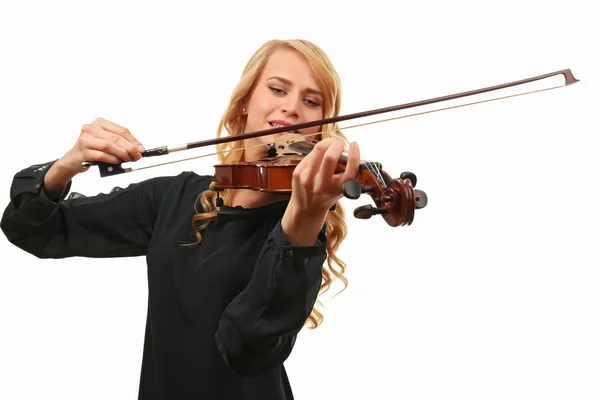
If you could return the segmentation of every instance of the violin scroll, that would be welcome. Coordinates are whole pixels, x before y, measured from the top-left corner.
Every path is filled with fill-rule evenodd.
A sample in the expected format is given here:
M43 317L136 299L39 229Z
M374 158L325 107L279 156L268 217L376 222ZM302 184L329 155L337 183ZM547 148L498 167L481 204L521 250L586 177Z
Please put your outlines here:
M357 207L354 211L354 217L361 219L368 219L375 215L381 215L388 224L394 227L398 226L411 225L414 218L414 211L425 207L429 201L424 191L414 189L417 181L415 173L409 172L403 172L399 179L393 179L381 169L367 168L369 169L361 169L359 179L345 182L342 189L344 196L350 199L357 199L364 193L368 193L373 199L375 206L369 204Z

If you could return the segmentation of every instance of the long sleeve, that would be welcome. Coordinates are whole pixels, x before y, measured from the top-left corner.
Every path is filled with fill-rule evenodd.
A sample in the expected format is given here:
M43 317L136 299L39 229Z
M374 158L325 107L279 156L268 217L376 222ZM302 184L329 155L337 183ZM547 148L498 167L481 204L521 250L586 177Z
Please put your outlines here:
M156 178L130 185L126 189L115 188L108 194L99 194L91 197L79 196L69 199L65 198L71 187L71 181L55 201L50 200L43 189L44 176L54 161L24 169L15 175L11 185L10 202L4 211L1 222L1 227L8 240L18 247L40 258L61 258L74 256L95 257L117 257L143 255L151 238L161 193L168 190L169 179L164 178Z
M284 362L291 353L296 338L310 314L316 301L322 280L322 266L326 259L326 242L325 229L322 230L314 246L304 247L290 245L286 238L279 221L270 234L260 254L251 279L247 287L230 304L222 316L215 337L218 349L227 365L243 376L254 376Z

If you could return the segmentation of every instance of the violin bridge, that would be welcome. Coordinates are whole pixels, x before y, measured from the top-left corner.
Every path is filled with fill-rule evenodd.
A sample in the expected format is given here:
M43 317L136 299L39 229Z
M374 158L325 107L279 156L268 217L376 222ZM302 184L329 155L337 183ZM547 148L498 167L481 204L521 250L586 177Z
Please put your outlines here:
M306 141L306 139L303 135L299 134L291 134L286 134L279 137L272 143L269 144L269 152L268 156L273 157L273 156L296 155L302 155L303 153L297 150L293 150L290 146L296 143Z

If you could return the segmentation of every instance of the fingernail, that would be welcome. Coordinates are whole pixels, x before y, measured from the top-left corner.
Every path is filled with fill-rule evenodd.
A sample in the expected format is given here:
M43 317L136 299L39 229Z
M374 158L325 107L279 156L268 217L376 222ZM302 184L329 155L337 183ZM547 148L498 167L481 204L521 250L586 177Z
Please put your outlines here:
M145 148L140 144L139 146L138 144L138 149L140 152L144 152L145 150Z

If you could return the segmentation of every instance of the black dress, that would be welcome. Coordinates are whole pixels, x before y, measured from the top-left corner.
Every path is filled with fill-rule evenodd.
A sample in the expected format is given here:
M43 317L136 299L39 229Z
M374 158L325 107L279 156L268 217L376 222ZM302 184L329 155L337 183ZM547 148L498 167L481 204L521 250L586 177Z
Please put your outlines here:
M186 247L181 244L193 242L191 220L198 195L207 189L212 177L185 172L176 176L155 178L91 197L68 195L71 182L55 201L50 200L42 188L44 176L53 162L49 162L25 169L15 175L10 192L10 202L4 212L1 223L2 230L11 243L40 258L146 256L149 291L147 319L138 399L150 400L207 399L234 399L289 400L293 397L283 363L291 353L296 337L310 314L317 297L321 282L322 267L326 259L326 240L324 227L313 247L291 246L283 233L280 223L288 202L282 202L251 209L224 207L226 214L211 223L199 245Z

